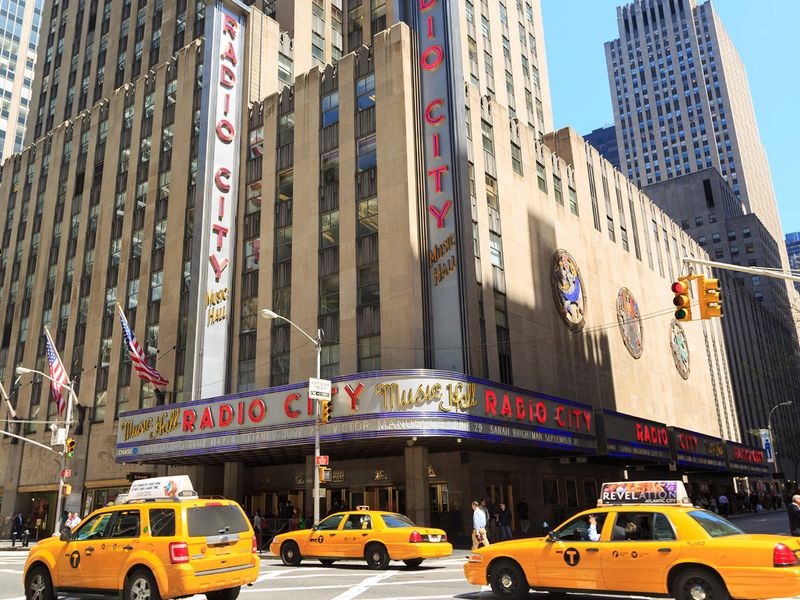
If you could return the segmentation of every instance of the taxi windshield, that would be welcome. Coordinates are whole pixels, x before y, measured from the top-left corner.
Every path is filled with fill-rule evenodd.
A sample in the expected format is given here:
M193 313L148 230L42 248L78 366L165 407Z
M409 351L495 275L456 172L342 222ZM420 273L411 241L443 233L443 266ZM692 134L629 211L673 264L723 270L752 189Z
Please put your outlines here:
M417 525L407 517L403 515L397 514L382 514L381 516L387 528L391 528L414 527Z
M712 512L705 510L688 511L688 515L694 519L711 537L722 537L743 534L743 531L725 519Z

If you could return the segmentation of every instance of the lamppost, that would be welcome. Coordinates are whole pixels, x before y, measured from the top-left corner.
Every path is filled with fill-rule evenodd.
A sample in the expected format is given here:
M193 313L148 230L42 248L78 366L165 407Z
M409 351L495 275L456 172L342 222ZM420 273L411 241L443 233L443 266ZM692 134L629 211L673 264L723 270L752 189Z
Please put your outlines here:
M771 425L771 419L774 412L779 408L783 406L788 406L793 404L793 401L789 401L778 404L772 408L768 416L768 428L770 439L772 443L772 448L774 464L776 473L779 472L778 459L776 447L775 437L774 437Z
M320 419L319 400L314 404L314 435L315 439L314 460L314 496L313 500L314 518L314 524L318 523L320 518L319 502L320 484L318 463L318 459L320 455ZM321 360L321 353L322 341L324 333L322 329L317 329L316 333L316 337L312 337L300 327L289 319L265 308L261 310L261 316L266 319L280 319L286 322L295 328L313 343L316 349L316 378L320 380Z
M59 536L61 527L61 515L63 503L64 480L63 473L66 468L66 447L65 451L61 453L59 481L58 495L55 516L55 521L54 534ZM69 400L67 404L65 418L66 437L65 442L69 437L69 432L72 422L72 406L73 402L78 403L74 393L71 381L69 385L60 384L62 388L67 388L69 391ZM39 371L19 366L16 369L17 375L30 374L37 374L50 381L56 383L54 379L48 375Z

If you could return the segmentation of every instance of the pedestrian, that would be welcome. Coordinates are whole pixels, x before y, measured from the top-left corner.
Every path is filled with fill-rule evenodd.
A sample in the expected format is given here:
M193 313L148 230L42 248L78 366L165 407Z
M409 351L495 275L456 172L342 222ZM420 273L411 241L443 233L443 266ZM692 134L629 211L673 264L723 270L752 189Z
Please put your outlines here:
M473 517L472 548L473 552L482 546L486 546L490 545L486 530L487 521L486 514L477 501L472 502Z
M523 497L519 503L518 503L516 508L517 512L517 516L519 521L520 529L523 535L527 536L528 531L530 526L529 513L529 508L528 504Z
M260 510L257 509L254 517L253 518L253 525L255 533L256 539L256 543L258 552L261 552L262 544L262 533L264 522Z
M792 496L791 502L787 506L791 536L800 537L800 494L796 494Z
M725 517L729 516L730 508L730 503L728 498L723 491L720 495L718 499L718 503L720 514Z
M509 508L506 507L505 503L501 502L499 506L498 519L500 531L500 535L499 537L500 541L505 541L513 539L513 535L511 526L512 522L512 514Z
M13 520L11 542L12 540L12 547L14 547L17 539L23 542L23 535L24 521L23 514L20 512L15 515Z

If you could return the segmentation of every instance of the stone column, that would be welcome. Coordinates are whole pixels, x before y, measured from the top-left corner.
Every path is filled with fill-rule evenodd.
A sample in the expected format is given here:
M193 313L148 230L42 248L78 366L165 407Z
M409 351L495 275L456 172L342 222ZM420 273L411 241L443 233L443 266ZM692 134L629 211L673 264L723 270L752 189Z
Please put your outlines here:
M240 503L244 501L243 494L244 485L243 476L244 466L242 463L226 462L224 466L223 496L228 499L234 500Z
M417 445L405 448L404 454L405 460L405 481L406 513L409 518L419 525L430 526L430 502L427 477L428 455L427 448Z

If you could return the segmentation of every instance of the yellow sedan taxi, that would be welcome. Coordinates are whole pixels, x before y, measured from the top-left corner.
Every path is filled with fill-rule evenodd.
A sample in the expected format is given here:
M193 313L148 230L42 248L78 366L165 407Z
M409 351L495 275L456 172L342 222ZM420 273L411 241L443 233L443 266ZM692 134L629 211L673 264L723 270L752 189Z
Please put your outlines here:
M245 514L236 502L222 499L200 499L193 490L188 476L144 479L134 483L125 501L93 512L72 530L66 526L59 537L53 536L38 543L30 552L24 568L23 576L26 600L54 600L59 595L101 595L130 600L156 600L204 594L208 600L236 600L241 586L252 584L260 573L254 533Z
M715 513L693 507L687 496L682 482L661 481L657 482L625 482L604 484L597 509L582 512L566 522L546 537L505 542L482 548L471 554L464 568L468 582L477 585L490 585L496 598L512 600L527 598L530 588L552 592L587 591L634 595L669 595L679 600L712 600L778 598L800 596L800 539L773 535L748 535Z
M281 558L284 565L297 567L304 558L317 559L324 565L329 565L339 560L364 560L371 569L387 569L390 560L401 560L411 568L417 567L427 558L437 558L449 556L453 551L444 530L417 526L406 516L392 512L371 511L366 507L358 507L357 511L334 513L312 528L278 535L271 542L270 551Z

